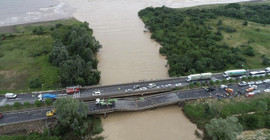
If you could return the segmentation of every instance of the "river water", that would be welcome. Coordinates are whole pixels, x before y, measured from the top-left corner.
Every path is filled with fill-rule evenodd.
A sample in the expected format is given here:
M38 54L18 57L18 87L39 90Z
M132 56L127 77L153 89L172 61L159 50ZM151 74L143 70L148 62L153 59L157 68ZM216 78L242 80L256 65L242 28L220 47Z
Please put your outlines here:
M131 82L141 80L162 79L168 77L165 57L159 55L159 49L160 45L151 39L149 33L144 33L144 25L137 15L138 11L146 7L151 6L157 7L165 5L172 8L200 5L246 1L248 0L57 0L0 0L0 26L10 25L31 22L51 20L59 19L73 16L81 21L86 21L90 23L90 27L94 30L94 36L99 40L103 47L98 54L99 63L98 68L101 72L101 84L104 85ZM101 134L110 140L138 140L136 139L145 140L190 140L195 139L194 133L196 126L190 122L183 114L181 110L176 105L149 111L126 113L116 113L110 114L108 118L102 120L105 131Z
M103 47L98 54L99 63L98 68L101 72L101 79L100 84L103 85L131 82L141 80L161 79L168 78L168 68L165 66L167 62L165 58L159 54L159 49L160 45L154 41L150 39L150 33L144 33L144 25L137 15L138 11L149 6L160 6L165 5L171 7L184 7L198 5L220 3L233 2L242 1L240 0L61 0L76 9L72 16L82 21L86 21L90 23L90 27L94 29L94 35L101 43Z

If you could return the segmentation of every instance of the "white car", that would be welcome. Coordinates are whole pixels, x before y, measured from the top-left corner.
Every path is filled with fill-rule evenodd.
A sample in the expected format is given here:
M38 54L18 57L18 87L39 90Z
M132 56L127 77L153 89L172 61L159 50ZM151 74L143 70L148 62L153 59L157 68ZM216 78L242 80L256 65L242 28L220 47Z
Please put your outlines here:
M255 84L262 84L264 82L260 80L258 81L256 81Z
M225 89L229 86L225 85L221 85L220 87L221 89Z
M126 89L125 92L132 92L132 89Z
M237 84L240 86L246 86L248 84L244 81L242 81Z
M227 78L225 79L227 80L231 80L229 79L235 80L235 78L229 77Z
M264 92L270 92L270 89L265 89Z
M179 87L183 84L179 83L176 83L175 86L177 87Z
M95 92L91 95L94 96L100 96L101 94L101 92L99 91L93 91Z
M141 90L147 90L147 87L142 87Z
M248 82L249 85L252 85L256 83L253 81Z
M166 87L171 87L172 85L171 84L167 84L167 85L164 86Z
M6 93L5 96L5 98L9 99L13 99L17 98L17 94L13 93Z
M270 79L266 79L262 82L266 83L270 83Z
M154 83L149 83L148 88L152 88L156 87L156 84Z

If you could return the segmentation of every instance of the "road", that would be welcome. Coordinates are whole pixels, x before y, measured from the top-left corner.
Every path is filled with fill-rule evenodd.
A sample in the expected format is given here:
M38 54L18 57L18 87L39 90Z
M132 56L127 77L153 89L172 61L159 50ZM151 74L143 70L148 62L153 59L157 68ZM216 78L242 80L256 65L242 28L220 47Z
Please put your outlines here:
M227 98L231 97L238 96L235 94L231 96L226 96L226 92L218 87L215 87L215 91L211 92L207 92L203 89L185 90L181 90L164 93L154 95L140 96L144 98L132 97L122 98L115 102L115 106L111 107L100 107L96 105L94 101L88 102L87 103L90 109L88 114L99 114L108 113L116 111L134 111L148 109L178 103L178 102L192 99L209 98L215 98L220 97ZM51 110L48 108L43 109L39 109L24 111L15 111L8 113L3 113L4 117L0 121L0 125L3 125L11 123L16 123L20 122L27 121L42 119L46 119L46 114L45 116L46 111ZM244 93L248 86L241 87L235 84L228 87L234 89L235 93L238 93L235 91L241 91ZM262 91L265 89L270 87L270 84L265 83L258 85L258 90Z
M73 96L76 98L81 98L90 97L90 98L93 96L92 93L97 90L101 91L102 97L109 96L116 96L127 92L124 92L128 89L132 89L134 92L133 87L135 85L140 85L140 87L145 87L149 90L147 87L150 83L155 83L160 89L167 88L166 85L170 84L172 85L168 88L174 88L176 83L181 83L181 86L185 86L189 84L186 80L186 76L181 78L174 78L161 80L151 81L136 82L132 83L122 84L117 85L101 86L91 86L93 87L82 88L80 94L77 94ZM39 98L37 96L41 93L37 93L33 94L34 93L30 94L18 94L18 98L16 99L10 99L6 100L2 94L0 97L0 106L3 106L7 104L12 105L16 102L19 102L23 104L24 102L28 102L33 103ZM216 79L220 80L224 79L223 75L220 73L218 74L214 74L212 80ZM50 94L63 94L62 90L57 92L53 92ZM247 74L251 71L255 71L253 70L248 70ZM259 70L265 70L263 69L256 69ZM95 97L91 98L94 99ZM128 97L128 92L127 95Z

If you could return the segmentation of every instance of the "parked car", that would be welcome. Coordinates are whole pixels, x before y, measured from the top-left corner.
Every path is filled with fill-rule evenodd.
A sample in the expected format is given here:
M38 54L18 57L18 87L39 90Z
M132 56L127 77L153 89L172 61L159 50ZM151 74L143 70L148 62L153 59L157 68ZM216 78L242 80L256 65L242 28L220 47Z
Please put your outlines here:
M246 92L251 92L255 90L255 88L253 87L249 87L251 88L248 88L247 87Z
M176 83L175 86L177 87L179 87L183 84L179 83Z
M92 96L100 96L101 94L102 93L98 90L99 91L94 91L94 94L93 92Z
M139 89L141 90L147 90L147 87L143 87L141 88Z
M167 85L164 86L166 87L171 87L172 85L171 84L167 84Z
M140 87L140 85L135 85L134 84L133 89L139 89Z
M256 81L255 84L258 84L256 85L261 84L264 82L260 80L258 81Z
M55 115L55 111L57 111L55 109L51 109L51 110L46 112L46 116L49 117Z
M207 92L211 92L215 90L214 88L209 87L205 89Z
M149 83L148 88L152 88L156 87L156 84L154 83Z
M259 90L255 90L254 93L256 94L260 94L262 92Z
M240 86L246 86L247 84L247 82L243 81L242 81L237 84Z
M270 83L270 79L266 79L262 82L266 83Z
M5 96L5 98L9 99L13 99L17 98L17 94L13 93L6 93Z
M256 94L254 92L250 92L244 95L247 97L250 97Z
M3 116L3 115L0 111L0 120Z
M248 82L249 85L252 85L256 83L253 81Z
M125 92L132 92L132 89L126 89Z
M230 88L226 88L225 91L229 93L233 93L233 89Z
M225 89L229 86L225 85L221 85L220 87L221 89Z
M270 89L265 89L264 92L270 92Z

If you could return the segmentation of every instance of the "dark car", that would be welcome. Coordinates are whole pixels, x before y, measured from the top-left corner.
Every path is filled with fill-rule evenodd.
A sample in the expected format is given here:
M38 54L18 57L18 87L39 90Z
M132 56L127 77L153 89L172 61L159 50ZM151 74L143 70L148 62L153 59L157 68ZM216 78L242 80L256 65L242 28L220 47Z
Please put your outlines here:
M3 116L3 115L0 111L0 120Z
M208 93L209 92L215 91L215 89L210 87L205 89Z
M140 85L135 85L134 84L133 89L139 89L140 87Z

